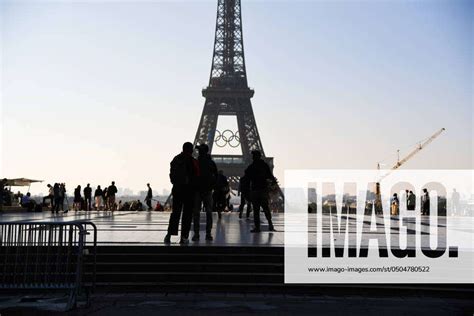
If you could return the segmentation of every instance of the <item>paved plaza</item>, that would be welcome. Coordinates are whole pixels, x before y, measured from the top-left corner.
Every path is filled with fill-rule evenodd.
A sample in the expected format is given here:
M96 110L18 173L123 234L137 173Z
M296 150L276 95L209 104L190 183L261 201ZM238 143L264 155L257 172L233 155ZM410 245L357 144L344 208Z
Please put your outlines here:
M170 212L150 212L146 211L138 212L125 211L121 212L117 211L113 212L95 211L87 212L83 211L54 214L48 211L37 213L12 211L0 213L0 221L63 221L86 220L94 222L98 229L98 245L164 245L163 240L166 236ZM199 242L191 242L189 246L252 246L283 247L285 230L284 223L284 213L273 213L273 220L276 232L269 232L265 217L262 212L262 232L258 234L249 233L253 226L253 213L248 220L244 214L243 218L239 219L237 212L223 213L220 220L215 212L213 216L213 231L214 241L206 242L203 237ZM448 217L450 226L454 232L468 236L474 236L474 222L472 217ZM308 225L308 238L310 246L315 244L317 222L315 214L309 214ZM348 220L351 239L355 237L355 225L361 226L365 223L371 223L369 216L356 220L352 214ZM405 229L397 216L388 219L389 227L385 227L386 231L396 232ZM329 233L331 226L337 225L337 217L332 215L332 222L326 217L320 225L324 233ZM430 228L428 217L424 216L420 220L420 226L421 234L427 234ZM201 213L200 237L205 236L205 214ZM413 233L417 230L414 220L407 222L407 231ZM344 235L334 237L333 241L336 246L344 244ZM368 233L368 237L374 237L384 232L380 231ZM180 237L174 236L172 240L172 245L177 245ZM433 223L431 225L431 231L437 226L441 227L446 225ZM374 221L383 222L383 218L377 217Z

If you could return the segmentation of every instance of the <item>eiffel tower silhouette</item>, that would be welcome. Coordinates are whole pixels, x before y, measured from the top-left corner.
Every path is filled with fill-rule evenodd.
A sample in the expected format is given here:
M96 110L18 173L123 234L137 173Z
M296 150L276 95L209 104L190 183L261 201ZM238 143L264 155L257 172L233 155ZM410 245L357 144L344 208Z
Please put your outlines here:
M237 189L240 177L244 175L245 168L252 162L251 151L258 150L262 153L263 158L273 171L273 158L265 156L252 107L251 100L255 91L248 86L243 43L241 11L241 0L218 0L214 47L209 83L208 87L202 90L202 95L206 98L202 114L195 138L194 144L208 144L211 155L220 170L228 177L230 185L233 190ZM222 131L216 129L219 116L236 116L238 131L229 129ZM212 154L213 146L241 148L241 155L234 155Z

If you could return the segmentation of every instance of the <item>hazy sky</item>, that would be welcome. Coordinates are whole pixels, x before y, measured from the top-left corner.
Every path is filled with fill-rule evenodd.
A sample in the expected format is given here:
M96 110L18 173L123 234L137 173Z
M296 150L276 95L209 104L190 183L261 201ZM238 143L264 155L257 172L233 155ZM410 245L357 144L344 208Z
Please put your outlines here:
M169 161L179 152L183 141L193 141L204 103L200 90L208 84L214 36L216 1L86 1L82 2L0 1L1 37L1 176L40 178L48 182L65 181L71 187L87 183L104 185L115 179L119 187L143 190L147 181L158 191L169 187ZM444 127L448 130L425 150L406 164L405 168L473 168L473 1L260 1L242 0L245 51L249 84L256 92L252 103L266 155L275 157L276 175L283 183L283 170L290 168L375 168L377 162L389 156L388 163L395 163L397 148L411 149L411 145ZM37 185L32 192L44 191L43 185Z

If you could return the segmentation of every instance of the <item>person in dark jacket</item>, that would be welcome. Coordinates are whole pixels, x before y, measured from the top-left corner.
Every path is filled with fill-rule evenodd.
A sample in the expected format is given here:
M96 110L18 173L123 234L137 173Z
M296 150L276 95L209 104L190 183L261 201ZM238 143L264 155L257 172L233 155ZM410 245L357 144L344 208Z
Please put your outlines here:
M85 187L83 191L84 193L84 197L86 206L86 210L89 211L92 209L92 187L91 189L89 182L86 187Z
M4 178L0 181L0 212L3 211L4 199L5 199L4 195L5 187L7 184L8 179Z
M245 176L248 177L250 184L250 193L253 206L255 228L250 231L254 233L258 233L261 231L260 226L260 208L262 208L268 222L269 227L269 231L275 231L272 221L271 213L269 207L269 182L273 182L276 181L267 163L263 160L262 160L260 151L255 150L251 152L253 161L245 171Z
M423 190L423 194L421 198L421 214L424 215L430 215L430 199L428 191L425 187Z
M241 200L239 208L239 218L242 218L243 210L245 206L246 205L247 205L246 216L247 220L249 217L252 209L249 195L250 193L250 183L248 178L245 175L240 178L239 182L238 193L241 197Z
M108 187L107 192L107 197L109 210L114 211L116 208L116 201L115 201L118 190L116 186L114 181L112 181L111 185Z
M152 200L153 196L152 189L149 183L147 185L148 191L147 189L147 194L145 198L145 201L148 208L148 211L151 211L152 209Z
M102 192L103 193L102 196L103 201L104 205L104 209L107 210L108 210L108 194L107 192L108 188L109 187L105 186Z
M75 211L80 210L82 210L82 200L81 191L81 187L79 184L74 191L74 207Z
M194 229L193 241L198 241L200 238L200 219L201 205L203 206L206 213L206 241L212 241L213 239L211 232L213 223L212 214L212 209L213 205L212 198L212 192L217 180L217 166L209 154L209 148L207 144L202 144L197 147L199 151L198 161L200 174L197 178L198 191L195 197L196 201L196 205L194 207L193 217Z
M408 194L407 201L407 210L415 210L416 202L416 197L414 193L410 190Z
M189 243L189 233L191 226L196 189L196 178L199 174L199 166L197 160L192 157L194 147L192 143L188 142L183 144L181 153L173 158L170 164L170 180L172 184L172 211L169 222L168 231L163 242L170 243L172 235L178 235L179 222L182 214L181 225L181 235L180 244L185 244Z
M67 213L69 208L69 203L67 199L66 188L65 183L61 183L60 186L60 201L61 207L64 213ZM68 208L64 209L64 202L66 199L67 207Z
M62 209L63 207L61 206L64 205L60 202L62 202L61 197L61 189L59 183L55 183L53 186L53 187L54 207L53 212L59 213L60 206ZM61 210L65 211L63 209Z
M229 183L227 177L224 175L223 170L219 170L217 176L216 184L215 187L213 195L213 206L214 210L218 212L218 216L219 220L222 216L222 213L225 209L227 205L227 194L229 191Z
M103 196L103 192L100 185L98 185L94 193L95 206L96 210L100 210L102 202L101 203Z

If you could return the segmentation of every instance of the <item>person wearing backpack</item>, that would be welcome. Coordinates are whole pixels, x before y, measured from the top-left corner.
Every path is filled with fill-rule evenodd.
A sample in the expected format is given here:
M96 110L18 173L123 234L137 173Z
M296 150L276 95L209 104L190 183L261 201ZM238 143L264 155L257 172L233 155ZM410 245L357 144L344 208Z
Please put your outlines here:
M190 243L188 239L193 215L193 208L195 203L196 185L196 178L199 174L199 164L192 156L194 148L193 143L187 142L183 144L181 153L173 158L170 164L170 180L172 184L172 212L170 216L167 236L165 236L164 243L170 244L172 235L178 235L179 222L181 218L181 235L180 244L185 244Z
M196 201L193 214L194 234L192 240L195 241L199 241L200 237L199 235L200 231L200 218L201 206L203 206L206 213L206 241L212 241L213 239L211 233L213 224L212 211L213 202L212 199L212 192L217 180L217 166L209 154L209 148L207 144L202 144L197 147L199 152L198 160L200 173L197 179L197 185L198 191L195 197Z

